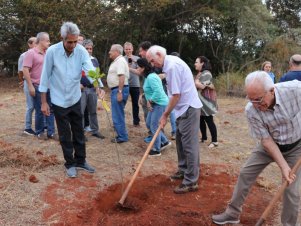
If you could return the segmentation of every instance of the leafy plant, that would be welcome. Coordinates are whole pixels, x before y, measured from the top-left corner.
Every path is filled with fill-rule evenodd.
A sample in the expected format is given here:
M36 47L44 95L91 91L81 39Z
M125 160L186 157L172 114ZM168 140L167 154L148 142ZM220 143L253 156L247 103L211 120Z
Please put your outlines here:
M100 69L98 68L97 67L95 71L93 70L88 71L88 76L94 80L93 82L93 86L96 87L100 86L99 85L99 79L100 79L105 76L105 74L100 72Z

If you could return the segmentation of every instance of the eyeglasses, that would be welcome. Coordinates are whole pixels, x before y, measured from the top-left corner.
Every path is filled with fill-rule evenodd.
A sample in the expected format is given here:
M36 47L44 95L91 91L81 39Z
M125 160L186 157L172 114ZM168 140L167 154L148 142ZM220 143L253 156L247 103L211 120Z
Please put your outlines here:
M252 104L256 104L260 105L262 103L265 96L267 92L262 96L262 97L254 99L249 99L247 96L247 98Z

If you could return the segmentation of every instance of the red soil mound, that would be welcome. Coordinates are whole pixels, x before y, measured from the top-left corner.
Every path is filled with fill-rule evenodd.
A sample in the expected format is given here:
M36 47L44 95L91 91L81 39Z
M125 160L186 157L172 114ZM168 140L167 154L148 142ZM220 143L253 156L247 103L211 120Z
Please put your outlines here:
M173 188L181 182L179 181L171 181L168 177L161 175L154 175L135 181L126 201L124 205L132 208L121 208L117 204L121 196L121 184L116 184L108 188L98 194L96 182L91 175L86 174L82 174L76 179L67 179L63 182L58 182L49 186L43 195L45 200L49 204L49 208L44 211L44 222L58 222L51 225L143 225L212 225L211 220L211 214L223 211L231 197L236 178L226 173L226 166L206 165L202 165L198 191L181 195L173 194ZM261 188L255 185L251 191L244 206L244 210L241 219L241 225L255 225L261 214L271 198L271 194L265 191Z

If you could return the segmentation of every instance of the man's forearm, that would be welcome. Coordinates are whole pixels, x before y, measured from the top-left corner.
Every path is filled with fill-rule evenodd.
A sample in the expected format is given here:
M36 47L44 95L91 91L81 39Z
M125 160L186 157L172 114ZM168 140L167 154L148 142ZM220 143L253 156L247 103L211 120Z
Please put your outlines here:
M119 90L122 90L124 86L125 78L125 76L124 75L120 75L119 78L119 85L118 83Z
M41 92L41 103L43 104L47 103L46 94L48 93Z
M264 148L274 160L281 169L288 167L288 165L286 161L281 153L280 149L271 137L267 138L265 138L261 140L262 145Z
M25 67L23 69L23 74L24 78L26 81L28 85L28 86L32 86L32 84L30 76L29 69Z
M167 116L169 115L174 108L178 102L180 98L180 94L176 94L172 95L172 96L169 101L169 103L165 110L164 114Z

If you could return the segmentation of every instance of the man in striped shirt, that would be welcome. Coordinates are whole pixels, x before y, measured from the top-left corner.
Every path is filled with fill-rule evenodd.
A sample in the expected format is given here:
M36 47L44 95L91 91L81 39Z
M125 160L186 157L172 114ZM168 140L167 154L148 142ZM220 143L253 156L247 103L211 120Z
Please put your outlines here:
M284 83L279 83L274 85L268 74L263 71L257 71L248 75L245 82L246 90L249 101L245 109L251 134L255 138L259 140L258 144L241 171L230 202L225 212L212 216L213 222L218 224L235 223L239 223L239 219L244 201L252 185L262 170L272 162L276 162L281 170L283 177L289 184L284 193L283 198L283 209L281 217L281 221L283 225L289 226L297 225L300 196L299 194L301 177L301 171L299 170L294 174L290 174L291 170L301 155L301 82L297 81L291 81Z

